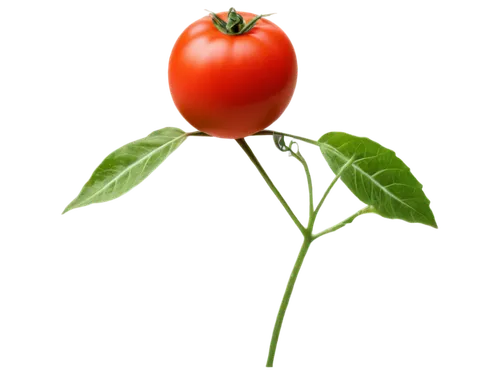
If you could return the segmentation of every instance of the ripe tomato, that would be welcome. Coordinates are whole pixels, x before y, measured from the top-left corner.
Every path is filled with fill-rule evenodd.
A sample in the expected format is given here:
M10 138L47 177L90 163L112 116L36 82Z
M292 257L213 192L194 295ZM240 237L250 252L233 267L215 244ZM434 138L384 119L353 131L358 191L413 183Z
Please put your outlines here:
M211 14L196 21L185 29L174 45L170 58L168 72L170 90L175 104L182 115L192 126L201 131L217 137L236 139L248 136L266 128L279 118L290 102L296 85L297 75L297 62L294 49L287 35L275 23L263 18L259 19L249 31L239 35L230 35L220 31L211 18L216 14ZM230 12L218 13L219 19L227 22L228 14L244 20L239 29L255 17L252 13L241 12L236 13L233 8Z

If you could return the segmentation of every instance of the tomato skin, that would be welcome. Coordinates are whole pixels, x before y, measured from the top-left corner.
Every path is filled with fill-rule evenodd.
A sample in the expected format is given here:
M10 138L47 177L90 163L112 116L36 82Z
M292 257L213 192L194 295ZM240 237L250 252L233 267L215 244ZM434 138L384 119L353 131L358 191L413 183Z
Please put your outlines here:
M209 15L196 21L186 28L174 45L169 62L168 74L170 90L175 104L182 115L196 129L216 137L236 139L248 136L266 128L279 118L288 105L293 95L297 79L297 62L294 49L287 35L276 25L267 19L261 18L250 31L241 35L227 35L219 31L213 24ZM256 16L252 13L238 12L247 22ZM227 12L217 15L227 21Z

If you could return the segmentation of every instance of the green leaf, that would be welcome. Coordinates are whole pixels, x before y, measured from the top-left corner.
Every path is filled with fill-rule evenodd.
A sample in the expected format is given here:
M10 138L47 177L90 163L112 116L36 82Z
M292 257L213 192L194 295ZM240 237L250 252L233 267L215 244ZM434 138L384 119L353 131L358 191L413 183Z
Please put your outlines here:
M144 180L150 174L175 150L180 146L187 137L186 133L176 128L164 128L150 134L149 136L123 146L107 156L94 172L79 194L64 210L63 214L72 209L85 206L94 203L104 202L117 198L130 190Z
M425 195L420 184L410 171L409 167L398 158L394 152L367 138L356 137L342 132L331 132L322 136L319 141L320 148L327 162L336 175L345 163L354 155L354 162L341 174L341 179L354 194L363 202L374 207L379 215L384 217L425 224L437 228L435 218L429 206L430 202Z

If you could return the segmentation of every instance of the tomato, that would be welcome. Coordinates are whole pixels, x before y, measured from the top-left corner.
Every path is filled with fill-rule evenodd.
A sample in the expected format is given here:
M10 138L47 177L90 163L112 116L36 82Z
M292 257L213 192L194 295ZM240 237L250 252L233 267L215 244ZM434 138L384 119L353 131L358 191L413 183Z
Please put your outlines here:
M293 95L297 79L297 62L294 49L288 37L277 25L265 18L260 18L249 31L239 35L226 34L217 28L213 13L196 21L186 28L175 43L170 57L168 70L169 86L175 105L186 120L197 129L216 137L236 139L248 136L266 128L279 118L288 105ZM240 12L236 13L232 12L217 13L220 20L227 21L229 15L233 16L237 15L246 22L233 29L239 30L256 16L252 13Z

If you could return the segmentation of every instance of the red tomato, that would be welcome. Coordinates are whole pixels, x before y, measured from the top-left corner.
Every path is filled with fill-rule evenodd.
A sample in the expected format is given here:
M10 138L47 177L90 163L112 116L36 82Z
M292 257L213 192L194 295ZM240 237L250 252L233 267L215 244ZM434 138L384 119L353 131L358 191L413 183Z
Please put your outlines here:
M294 49L287 35L276 25L267 19L261 18L250 31L240 35L228 35L218 30L209 15L191 24L180 36L174 46L170 57L168 73L170 90L175 104L182 115L192 126L201 131L217 137L236 139L248 136L266 128L279 118L290 102L296 85L297 75L297 62ZM247 23L256 16L250 13L238 12ZM228 12L216 14L226 22Z

